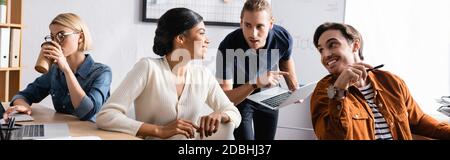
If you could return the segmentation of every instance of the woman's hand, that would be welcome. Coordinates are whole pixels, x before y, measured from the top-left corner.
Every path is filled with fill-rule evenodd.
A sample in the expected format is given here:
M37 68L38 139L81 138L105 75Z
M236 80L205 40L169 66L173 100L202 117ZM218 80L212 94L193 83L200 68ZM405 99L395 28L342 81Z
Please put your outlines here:
M61 71L65 71L70 68L68 64L65 56L60 45L57 43L53 41L51 41L51 44L44 44L41 49L41 53L42 51L44 56L45 57L53 61L53 63L56 63Z
M9 107L5 112L3 116L3 119L8 119L10 115L12 115L16 113L24 113L30 115L31 115L31 107L29 107L21 105L14 105L16 106Z
M200 138L203 139L206 135L206 137L210 136L218 131L220 123L223 122L227 122L230 120L229 116L222 112L214 112L206 116L201 117L200 121L200 125L198 130L196 131L200 133Z
M158 136L159 138L166 139L175 135L180 134L186 136L186 138L190 139L195 137L195 129L198 129L199 127L188 121L180 119L173 121L167 125L165 126L161 126L158 130Z

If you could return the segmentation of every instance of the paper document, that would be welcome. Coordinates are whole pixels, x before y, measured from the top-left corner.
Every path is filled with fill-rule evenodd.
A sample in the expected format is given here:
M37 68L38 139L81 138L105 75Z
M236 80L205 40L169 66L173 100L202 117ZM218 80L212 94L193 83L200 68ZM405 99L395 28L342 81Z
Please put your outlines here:
M40 139L38 140L103 140L100 137L96 136L81 136L77 137L70 136L66 137L58 137L54 138Z

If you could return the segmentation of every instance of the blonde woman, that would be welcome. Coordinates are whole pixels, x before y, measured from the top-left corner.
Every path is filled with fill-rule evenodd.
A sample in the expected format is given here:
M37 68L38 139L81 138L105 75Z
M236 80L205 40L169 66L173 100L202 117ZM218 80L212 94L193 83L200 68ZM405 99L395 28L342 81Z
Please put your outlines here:
M28 85L25 90L21 91L14 96L10 104L11 107L5 112L4 119L9 114L15 111L25 113L30 115L32 111L31 104L39 102L51 94L54 107L57 112L75 115L81 120L86 120L95 121L95 115L109 96L112 73L110 68L104 64L96 63L90 55L86 53L91 47L91 37L88 29L80 17L72 13L63 13L55 17L49 25L50 35L45 37L45 41L51 41L51 44L43 44L41 51L44 56L54 62L48 72L44 74Z
M122 132L150 139L202 139L206 137L210 139L234 139L233 134L234 128L240 125L241 117L237 109L221 89L214 76L209 73L204 67L190 65L191 59L201 59L205 56L209 42L206 36L206 29L201 16L194 11L184 8L175 8L168 11L159 19L155 35L153 49L154 53L163 57L156 59L145 58L138 62L128 74L114 93L98 114L97 126L102 129ZM136 119L132 119L126 116L134 101ZM207 105L214 111L209 114L202 114Z

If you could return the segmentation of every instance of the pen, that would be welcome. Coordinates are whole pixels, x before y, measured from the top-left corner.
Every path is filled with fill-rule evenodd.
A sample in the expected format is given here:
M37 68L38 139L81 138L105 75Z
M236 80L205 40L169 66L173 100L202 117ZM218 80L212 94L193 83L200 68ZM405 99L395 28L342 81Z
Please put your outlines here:
M10 117L9 120L10 118L8 125L10 126L8 126L10 129L14 128L15 124L15 117Z
M11 135L15 125L15 117L11 117L9 118L8 129L5 140L9 140L11 139Z
M4 140L3 132L2 125L0 122L0 140ZM3 119L2 118L2 120L3 120Z
M379 65L374 67L366 70L366 72L369 72L383 67L384 65L385 64L381 64Z

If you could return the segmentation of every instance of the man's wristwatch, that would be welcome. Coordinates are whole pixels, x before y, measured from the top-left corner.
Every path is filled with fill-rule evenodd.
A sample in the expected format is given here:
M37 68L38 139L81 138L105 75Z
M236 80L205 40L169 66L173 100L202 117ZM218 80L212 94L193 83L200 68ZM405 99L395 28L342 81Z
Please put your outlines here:
M347 94L347 90L341 89L339 89L335 87L332 85L330 85L327 90L328 98L337 100L341 100L345 98Z

